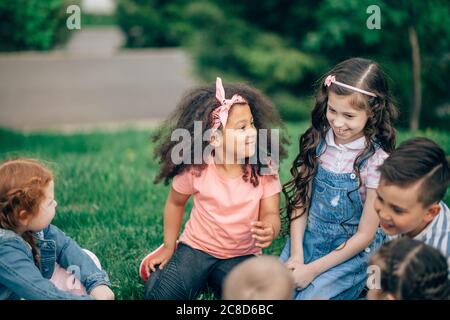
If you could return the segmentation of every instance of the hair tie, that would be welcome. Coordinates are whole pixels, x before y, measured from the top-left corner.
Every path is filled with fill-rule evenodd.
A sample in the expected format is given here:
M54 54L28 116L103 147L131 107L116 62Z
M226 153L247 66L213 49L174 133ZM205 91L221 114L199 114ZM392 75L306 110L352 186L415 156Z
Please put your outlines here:
M336 80L336 77L333 75L328 75L324 81L324 85L327 87L328 87L333 83L339 86L347 88L351 90L359 92L370 96L377 97L377 95L371 92L352 86L345 84Z
M248 103L244 98L237 94L233 95L232 99L225 99L225 92L223 87L221 78L217 76L216 83L216 99L220 102L220 106L216 108L212 111L212 127L213 133L221 126L225 127L227 122L229 111L232 105L239 103Z

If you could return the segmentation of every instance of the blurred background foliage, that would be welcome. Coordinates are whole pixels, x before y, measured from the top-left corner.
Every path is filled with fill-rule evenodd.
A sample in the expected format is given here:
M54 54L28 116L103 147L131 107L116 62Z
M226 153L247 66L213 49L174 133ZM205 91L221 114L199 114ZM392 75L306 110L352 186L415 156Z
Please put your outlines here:
M69 36L66 26L66 22L68 15L66 12L67 7L72 4L79 4L81 1L59 0L16 0L12 1L8 0L0 0L0 51L39 50L48 50L65 43Z
M390 78L391 88L401 112L399 126L415 128L411 121L413 113L417 114L421 127L433 127L448 128L450 121L450 92L447 77L450 71L450 2L446 0L413 1L413 0L251 0L242 1L221 0L116 0L116 13L111 17L82 16L82 24L117 24L126 36L126 48L184 47L191 53L196 75L203 81L213 81L218 74L226 81L247 81L269 95L279 108L283 119L291 121L307 119L311 110L316 81L335 64L350 57L358 56L373 59L380 63ZM77 1L57 0L20 0L14 1L0 0L0 50L48 50L64 40L65 8ZM381 29L369 29L365 23L373 13L366 10L370 5L378 5L381 13ZM412 35L415 35L420 60L413 63L413 50ZM414 109L418 99L414 90L420 93L421 110ZM414 66L421 72L416 80L413 76Z
M310 112L315 81L335 64L349 57L360 56L374 59L382 65L390 78L391 87L401 111L400 126L407 127L410 123L413 102L412 50L408 32L411 25L415 28L420 49L422 109L420 116L421 126L447 127L450 120L449 93L446 77L450 70L450 3L445 0L418 1L408 0L391 1L387 0L250 0L242 1L220 0L176 0L168 1L146 0L119 0L117 13L118 23L127 36L127 47L185 46L192 52L196 73L205 81L212 81L218 74L229 81L240 80L248 81L268 94L277 104L284 119L289 120L305 119ZM367 29L366 22L371 13L366 10L370 5L378 5L381 12L381 29Z

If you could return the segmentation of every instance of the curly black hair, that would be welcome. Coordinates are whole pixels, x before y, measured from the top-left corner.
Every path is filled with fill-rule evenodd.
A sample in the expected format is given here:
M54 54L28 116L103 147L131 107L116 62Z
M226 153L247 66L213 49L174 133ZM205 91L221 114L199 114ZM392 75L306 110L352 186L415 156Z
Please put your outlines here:
M215 84L197 87L189 91L184 95L174 111L161 125L153 136L153 141L157 143L154 154L160 165L160 170L153 183L163 182L168 185L170 179L191 167L195 167L197 174L201 172L207 165L203 160L194 162L194 144L200 144L203 152L210 142L203 140L204 132L212 128L212 111L221 105L216 98L216 89ZM269 99L259 91L245 84L224 84L226 99L230 99L235 94L242 96L247 102L251 111L256 129L267 129L267 156L272 152L271 129L280 129L278 153L280 162L287 154L285 147L288 141L284 133L284 126L276 109ZM174 164L171 158L172 150L180 142L171 140L171 134L176 129L184 129L188 131L191 137L190 146L190 163ZM243 165L244 181L249 181L256 187L259 183L259 178L262 168L268 165L258 157L256 164L250 164L248 157ZM194 124L197 120L202 122L202 135L194 135ZM251 170L246 170L249 165ZM259 141L255 144L259 147ZM187 159L184 154L183 159Z

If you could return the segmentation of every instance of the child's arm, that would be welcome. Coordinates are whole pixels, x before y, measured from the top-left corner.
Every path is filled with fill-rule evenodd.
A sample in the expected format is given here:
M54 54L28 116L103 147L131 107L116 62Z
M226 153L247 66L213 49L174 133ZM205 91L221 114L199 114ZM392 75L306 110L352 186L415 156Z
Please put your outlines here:
M304 233L306 227L308 214L308 208L304 208L302 203L300 203L299 209L295 209L292 214L296 218L299 214L303 214L291 222L290 231L290 242L291 248L290 257L286 263L286 267L292 271L300 265L304 265L303 245L303 241ZM312 188L312 182L310 182L310 186L308 194L309 199L311 198Z
M290 249L291 247L290 257L286 263L286 267L292 270L296 268L298 264L304 264L303 247L303 240L304 232L306 227L307 219L307 210L302 215L291 222L290 229ZM293 213L294 217L301 214L301 209L296 209Z
M337 265L344 262L359 253L371 243L374 239L375 234L379 224L379 219L374 209L374 203L376 195L375 189L368 188L362 216L356 233L341 247L342 249L335 250L323 257L314 261L307 265L294 271L294 276L298 287L304 288L310 284L315 277Z
M278 192L277 194L261 199L260 204L260 213L259 211L260 220L252 222L251 232L256 240L256 246L262 248L268 247L278 234L281 226L279 208L280 199L280 195Z
M184 209L190 195L183 194L176 191L171 187L164 209L164 246L162 252L156 257L150 260L146 266L147 273L156 271L155 265L159 265L160 270L164 267L170 259L175 251L176 247L176 243L181 226L184 213Z
M16 240L4 242L0 246L0 284L4 286L14 293L18 297L28 300L92 300L94 297L87 295L77 295L57 289L48 279L44 278L40 271L35 265L31 257L22 249L23 245Z
M102 296L113 299L114 295L109 288L111 286L107 273L103 270L99 269L95 263L74 240L67 236L64 232L54 225L50 224L44 231L44 238L54 240L56 247L56 262L66 269L70 267L76 267L79 272L80 279L89 294L98 286L102 286L102 290L98 289L94 291L98 292L106 291L110 294ZM48 249L41 245L41 251ZM47 242L45 246L49 245Z

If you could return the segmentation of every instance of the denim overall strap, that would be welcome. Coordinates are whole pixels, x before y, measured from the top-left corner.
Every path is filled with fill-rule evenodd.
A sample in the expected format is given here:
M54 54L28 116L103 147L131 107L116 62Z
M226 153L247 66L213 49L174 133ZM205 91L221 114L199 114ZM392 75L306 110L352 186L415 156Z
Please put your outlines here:
M324 149L326 146L325 140L322 138L321 138L319 143L317 147L316 148L316 156L319 157L320 157L320 156L324 151Z
M362 157L359 161L359 167L360 169L364 167L366 164L369 158L373 156L381 147L381 146L377 141L373 141L371 142L374 147L374 153L370 152Z

